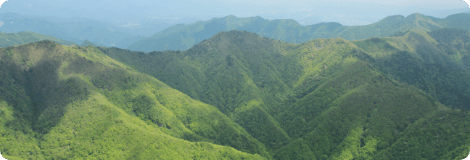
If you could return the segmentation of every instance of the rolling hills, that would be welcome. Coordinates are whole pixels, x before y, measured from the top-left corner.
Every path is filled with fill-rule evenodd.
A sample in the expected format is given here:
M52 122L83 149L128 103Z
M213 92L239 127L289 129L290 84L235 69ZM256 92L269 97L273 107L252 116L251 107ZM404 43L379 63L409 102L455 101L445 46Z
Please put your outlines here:
M417 29L396 33L393 37L371 38L365 40L349 41L342 38L312 40L301 44L294 44L266 38L244 31L221 32L185 51L170 51L145 53L113 48L98 48L105 54L141 72L156 78L193 98L217 107L223 113L241 126L251 135L266 146L275 159L416 159L420 158L435 159L463 159L469 150L470 133L466 128L470 125L468 109L469 81L470 70L466 64L468 31L460 29L441 29L432 31Z
M126 48L135 51L141 51L145 52L171 50L186 50L206 39L210 38L222 31L243 30L257 34L261 36L292 43L303 43L318 38L332 38L341 37L347 40L357 40L366 39L372 37L389 37L398 32L413 29L422 29L426 31L442 28L457 28L470 30L470 14L464 13L451 15L443 19L436 18L416 13L406 17L402 16L389 16L378 22L369 25L359 26L344 26L338 23L333 22L327 23L321 23L307 26L303 26L293 20L286 19L282 20L269 20L258 17L238 18L234 16L229 16L221 18L217 18L207 21L201 21L187 25L175 25L157 33L150 37L141 39Z
M0 149L3 156L9 159L143 159L272 159L264 145L257 141L242 128L214 107L191 98L150 76L137 72L133 69L110 58L95 47L63 46L51 41L41 41L18 46L0 49L0 134Z
M397 32L394 36L351 41L342 38L316 39L297 44L267 38L245 31L220 32L185 51L139 52L116 48L97 47L86 41L80 46L61 45L49 40L8 47L0 48L0 145L0 151L6 159L255 159L314 159L318 160L353 159L463 159L470 150L470 101L470 70L469 61L470 31L462 29L445 28L432 30L414 29Z

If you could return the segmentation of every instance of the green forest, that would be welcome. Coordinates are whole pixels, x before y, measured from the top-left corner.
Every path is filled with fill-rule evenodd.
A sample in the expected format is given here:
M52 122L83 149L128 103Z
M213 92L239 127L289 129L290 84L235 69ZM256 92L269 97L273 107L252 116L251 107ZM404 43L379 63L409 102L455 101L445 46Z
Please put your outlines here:
M8 160L33 159L195 159L340 160L413 160L417 159L438 160L460 160L468 156L470 145L470 35L467 26L452 20L452 16L442 19L415 14L407 17L393 16L375 24L361 28L349 27L337 30L332 37L302 39L294 36L295 41L240 30L222 31L212 30L214 35L201 41L186 50L142 52L112 47L103 47L86 40L80 46L53 38L37 36L33 33L3 34L14 38L0 48L0 136L0 153ZM365 34L354 38L348 34L365 32L380 25L389 26L376 34ZM467 13L453 16L469 17ZM278 31L263 30L270 33L282 33ZM391 26L392 21L401 27ZM412 27L418 23L421 28Z
M6 33L0 32L0 47L6 47L18 45L33 42L44 40L50 40L63 45L75 45L75 43L73 42L58 39L54 37L50 36L43 35L32 32L26 32L10 33Z

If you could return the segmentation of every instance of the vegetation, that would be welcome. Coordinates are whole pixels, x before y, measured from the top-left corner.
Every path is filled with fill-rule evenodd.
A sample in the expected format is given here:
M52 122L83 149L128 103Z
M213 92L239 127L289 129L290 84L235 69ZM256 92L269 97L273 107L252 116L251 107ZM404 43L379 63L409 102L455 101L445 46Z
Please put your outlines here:
M450 107L470 110L470 90L467 89L470 87L470 71L468 65L468 52L470 41L470 35L468 31L457 29L441 29L427 33L416 31L410 31L402 33L403 36L388 38L372 38L367 40L353 42L358 46L368 53L376 59L372 64L385 73L398 80L417 87L424 91L442 103Z
M294 44L266 38L244 31L221 32L185 51L171 51L144 53L115 48L97 47L92 45L80 46L66 46L48 40L11 47L0 48L0 142L0 152L8 159L283 159L343 160L348 159L463 159L470 150L470 105L470 81L469 60L470 32L460 29L439 29L431 31L420 29L413 29L396 33L391 37L351 41L341 38L312 40L301 44Z
M75 43L58 39L51 36L48 36L35 33L31 32L27 32L9 33L1 33L0 31L0 47L7 47L12 46L34 42L44 40L49 40L65 45L75 45Z
M251 135L266 146L274 159L381 159L386 157L396 159L456 159L466 156L470 150L468 132L464 127L470 123L464 119L470 118L465 106L468 93L468 67L441 48L457 46L455 50L466 53L465 31L454 29L435 30L428 33L424 30L411 30L399 33L394 37L370 39L350 42L342 38L328 39L317 39L301 44L293 44L261 37L255 34L242 31L221 32L186 51L172 51L143 53L114 48L99 47L103 53L139 71L152 76L196 99L214 106L245 129ZM457 43L440 38L442 31L447 35L461 36L463 47ZM450 120L440 123L432 123L441 118ZM412 141L412 145L405 145Z
M219 111L214 107L192 99L149 76L136 72L132 69L108 57L93 47L63 46L51 41L42 41L14 47L2 48L0 52L0 72L1 76L0 85L0 131L2 135L0 139L0 152L8 159L65 159L76 158L99 159L264 159L271 159L264 146L251 136L242 128Z
M238 18L233 16L229 16L221 18L215 18L211 20L202 22L202 21L187 25L176 25L157 33L150 37L141 39L136 41L126 48L130 50L147 52L170 50L186 50L199 43L214 36L221 31L244 30L269 38L292 43L303 43L318 38L335 38L340 37L349 40L360 40L372 37L389 37L400 31L406 31L412 29L421 29L427 31L443 28L457 28L469 30L470 14L466 13L451 15L443 19L436 18L416 13L406 17L400 16L389 16L378 22L369 25L359 26L344 26L338 23L323 23L307 26L303 26L293 20L268 20L260 17Z
M95 47L99 46L94 43L90 41L86 40L82 42L81 46L88 46L90 45Z

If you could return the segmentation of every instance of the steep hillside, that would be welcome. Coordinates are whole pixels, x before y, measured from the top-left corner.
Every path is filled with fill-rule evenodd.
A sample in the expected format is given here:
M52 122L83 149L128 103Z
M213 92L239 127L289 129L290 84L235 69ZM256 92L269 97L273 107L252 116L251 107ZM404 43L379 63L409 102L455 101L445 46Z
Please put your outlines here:
M293 44L261 37L255 34L242 31L221 32L186 51L172 51L144 53L112 48L100 48L105 54L142 72L157 78L196 99L215 106L225 114L244 128L253 136L268 147L275 159L376 159L391 155L400 159L415 159L419 158L440 159L457 159L463 157L470 149L468 144L470 132L465 128L470 125L468 111L448 108L440 103L453 106L439 97L453 96L470 93L465 86L469 83L466 68L437 47L438 41L422 30L402 32L397 37L387 38L373 38L365 40L350 42L341 38L329 39L317 39L301 44ZM415 80L406 71L408 69L429 69L414 75L418 80L426 82L426 86L461 85L459 92L451 93L441 89L429 90L404 78ZM425 125L446 117L450 123L435 123L431 126ZM448 77L444 76L435 78L436 74L447 73ZM457 101L466 101L464 97L453 99ZM446 65L445 70L441 70L440 65ZM448 129L442 133L439 128ZM418 139L425 134L424 139ZM412 67L419 64L424 66ZM407 153L412 150L417 152Z
M468 67L470 67L470 32L466 31L467 30L451 29L440 29L442 30L437 30L429 33L429 35L433 37L437 42L438 43L437 47L441 50L449 55L455 60L459 63L464 65Z
M470 110L470 69L468 66L468 51L470 44L470 32L458 29L441 29L427 33L419 30L404 32L400 34L401 36L389 38L372 38L367 40L353 42L377 60L373 64L383 72L398 80L417 87L426 92L442 103L450 107Z
M63 40L58 39L54 37L38 34L33 32L29 32L9 33L1 33L0 31L0 47L7 47L12 46L34 42L44 40L50 40L60 44L67 45L74 45L75 43Z
M271 40L246 32L223 32L210 39L199 44L186 52L175 51L157 52L146 54L135 52L129 55L128 51L115 48L101 48L105 54L123 62L140 71L160 79L171 86L187 94L193 98L215 106L222 112L246 129L249 133L272 149L276 149L285 144L289 141L289 137L271 115L277 110L275 106L279 106L284 97L289 91L288 85L292 86L292 84L285 84L283 80L295 73L288 73L290 66L279 65L276 63L286 63L289 61L279 59L283 55L278 49L291 44Z
M380 21L369 25L359 26L344 26L338 23L323 23L307 26L303 26L293 20L268 20L260 17L238 18L233 16L229 16L222 18L215 18L209 21L201 22L203 21L188 25L177 25L166 29L150 37L139 40L126 48L135 51L143 51L145 52L171 50L186 50L206 39L208 39L222 31L239 30L245 30L269 38L294 43L303 43L318 38L333 38L340 37L349 40L355 40L366 39L372 37L388 37L393 35L398 32L413 29L422 29L426 31L441 28L459 28L469 30L470 22L470 14L463 13L449 16L444 19L440 19L419 14L413 14L406 17L400 16L393 16L387 17Z
M0 152L8 159L72 159L76 158L99 159L259 159L271 158L265 146L248 134L245 130L214 107L193 99L159 81L154 78L137 72L133 69L108 57L92 46L84 47L71 47L59 45L51 41L42 41L19 46L0 49L0 131L2 135L0 139Z

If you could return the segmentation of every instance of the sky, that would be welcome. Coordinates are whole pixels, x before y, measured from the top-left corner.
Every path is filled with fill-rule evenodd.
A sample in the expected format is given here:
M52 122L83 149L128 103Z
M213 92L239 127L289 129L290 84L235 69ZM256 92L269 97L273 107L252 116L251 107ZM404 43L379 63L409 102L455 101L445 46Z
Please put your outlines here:
M208 20L215 17L224 17L229 15L233 15L237 17L245 17L260 16L267 19L293 19L304 25L308 25L323 22L338 22L344 25L366 25L377 21L391 15L401 15L406 16L413 13L420 13L441 18L451 14L463 12L470 12L469 6L463 0L391 0L387 1L367 0L175 0L169 1L157 0L79 0L9 0L2 5L0 9L0 13L11 12L29 15L48 16L63 18L75 17L90 18L100 20L105 20L120 23L125 23L147 21L161 21L169 23L186 23L193 22L197 20Z

